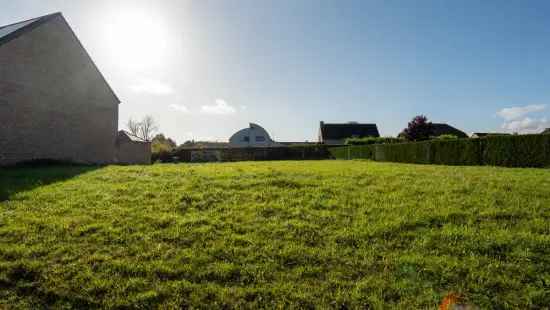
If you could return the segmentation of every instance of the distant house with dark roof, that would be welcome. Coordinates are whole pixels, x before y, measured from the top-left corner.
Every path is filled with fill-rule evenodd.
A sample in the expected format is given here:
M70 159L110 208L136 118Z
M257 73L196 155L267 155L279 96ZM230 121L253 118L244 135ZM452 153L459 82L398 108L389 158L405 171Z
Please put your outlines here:
M438 137L444 135L453 135L457 137L458 138L468 138L468 135L462 131L456 128L444 123L432 123L432 134L434 137Z
M345 140L349 138L379 137L380 135L376 124L363 124L354 122L344 123L325 123L322 121L320 122L319 137L319 142L324 144L331 145L341 145L345 144Z
M550 134L550 128L548 128L544 130L541 134Z

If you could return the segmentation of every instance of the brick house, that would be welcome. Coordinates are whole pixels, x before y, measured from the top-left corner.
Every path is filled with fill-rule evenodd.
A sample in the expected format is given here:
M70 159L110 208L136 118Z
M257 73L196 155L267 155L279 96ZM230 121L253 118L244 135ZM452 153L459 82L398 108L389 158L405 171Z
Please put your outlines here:
M98 69L60 12L30 20L6 26L0 28L0 166L12 165L21 162L43 159L68 161L89 164L105 164L114 163L117 157L118 113L120 101Z

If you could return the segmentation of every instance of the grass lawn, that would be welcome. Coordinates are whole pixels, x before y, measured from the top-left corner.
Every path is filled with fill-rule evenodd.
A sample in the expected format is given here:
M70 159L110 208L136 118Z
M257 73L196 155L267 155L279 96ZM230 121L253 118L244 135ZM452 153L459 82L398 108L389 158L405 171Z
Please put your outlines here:
M313 161L309 162L258 162L219 164L89 168L73 167L27 168L0 170L0 308L124 307L277 308L435 308L446 294L455 291L482 308L545 308L550 304L550 170L407 165L364 161Z

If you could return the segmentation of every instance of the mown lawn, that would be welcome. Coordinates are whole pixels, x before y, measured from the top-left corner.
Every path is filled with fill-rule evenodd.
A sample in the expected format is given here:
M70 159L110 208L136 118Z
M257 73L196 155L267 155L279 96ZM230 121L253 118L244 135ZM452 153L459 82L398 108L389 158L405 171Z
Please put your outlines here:
M406 165L357 161L316 161L312 162L267 162L189 165L157 165L146 167L109 167L101 168L59 167L0 170L0 308L109 308L113 307L210 308L435 308L446 294L454 291L481 308L545 308L550 304L550 170Z

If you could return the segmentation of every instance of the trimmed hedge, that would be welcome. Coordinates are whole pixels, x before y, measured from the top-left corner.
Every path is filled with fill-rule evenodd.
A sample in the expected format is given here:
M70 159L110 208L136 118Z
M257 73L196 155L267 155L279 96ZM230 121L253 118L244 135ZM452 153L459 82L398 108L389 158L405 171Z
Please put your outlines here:
M482 155L483 149L482 147L483 143L483 139L462 139L458 140L436 140L432 141L432 145L430 157L430 163L434 164L453 165L483 165Z
M522 136L494 136L485 138L485 145L483 153L483 160L485 164L489 165L515 167L550 167L550 135L524 135Z
M334 147L329 149L330 154L335 158L340 159L374 159L375 145L351 145L353 146Z
M330 149L331 154L337 159L354 159L361 158L382 161L424 164L462 165L487 165L513 167L550 167L550 135L521 135L517 136L491 136L479 139L433 140L420 142L393 144L383 144L342 147Z
M408 163L429 164L430 152L430 141L425 141L421 142L413 143L408 143L385 145L375 145L375 159L380 161L401 162Z

